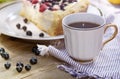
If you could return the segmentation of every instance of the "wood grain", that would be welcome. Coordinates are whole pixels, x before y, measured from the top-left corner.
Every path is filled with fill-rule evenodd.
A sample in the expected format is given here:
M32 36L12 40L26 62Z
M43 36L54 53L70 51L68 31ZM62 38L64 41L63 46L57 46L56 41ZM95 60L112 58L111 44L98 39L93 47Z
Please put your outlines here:
M6 52L8 52L10 55L10 59L8 60L4 60L0 55L0 79L75 79L72 77L67 73L56 68L56 66L62 63L64 62L58 60L55 58L51 56L42 57L40 56L36 56L32 53L31 49L33 49L31 48L37 44L33 42L28 42L27 40L27 42L24 40L14 38L2 35L0 35L0 47L1 47L5 48ZM24 65L27 64L29 64L29 61L31 57L37 57L38 61L38 64L34 65L32 65L32 68L29 72L24 69L23 70L21 73L18 73L16 70L16 63L19 62L19 61L24 63ZM4 63L8 62L7 61L11 63L11 66L9 70L6 70L4 67ZM44 41L40 42L43 43L43 42Z

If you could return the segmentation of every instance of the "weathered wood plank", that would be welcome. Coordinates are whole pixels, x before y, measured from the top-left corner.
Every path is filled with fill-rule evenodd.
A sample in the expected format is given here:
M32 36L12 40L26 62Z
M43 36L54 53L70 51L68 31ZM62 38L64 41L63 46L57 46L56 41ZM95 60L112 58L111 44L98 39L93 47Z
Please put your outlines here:
M4 47L6 51L10 54L10 59L6 61L7 60L4 60L1 56L0 59L0 79L75 79L69 75L69 74L62 71L56 68L57 65L63 63L63 62L58 60L55 58L51 56L42 57L40 56L35 56L32 52L31 50L34 45L36 45L36 43L25 42L24 40L16 39L11 38L3 35L1 35L0 38L0 47ZM29 61L31 57L37 57L38 61L38 64L32 66L31 70L29 72L24 69L23 70L21 73L18 73L16 70L16 63L19 62L19 61L24 63L25 64L29 64ZM10 69L8 70L7 71L4 67L4 63L7 62L7 61L11 63L12 65Z

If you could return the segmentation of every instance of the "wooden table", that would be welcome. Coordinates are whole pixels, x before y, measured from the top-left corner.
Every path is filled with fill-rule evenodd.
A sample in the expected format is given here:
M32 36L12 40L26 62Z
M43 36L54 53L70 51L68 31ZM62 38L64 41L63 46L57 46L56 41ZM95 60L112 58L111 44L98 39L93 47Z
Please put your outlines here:
M34 45L35 47L36 43L34 42L32 42L14 38L2 35L0 35L0 47L6 48L5 49L9 54L10 55L10 59L8 60L4 60L0 55L0 79L75 79L72 77L67 73L65 73L65 72L58 69L57 70L57 65L58 65L64 62L62 62L51 56L42 57L40 56L35 56L32 52L31 50ZM24 65L29 64L29 61L31 57L37 57L38 61L38 64L34 65L32 65L32 67L30 71L26 71L23 67L23 71L20 73L19 74L16 70L16 63L19 62L19 61L24 63ZM9 70L6 70L4 66L4 65L7 61L11 63L11 66ZM0 6L6 5L4 4L0 4ZM42 44L45 41L41 41Z

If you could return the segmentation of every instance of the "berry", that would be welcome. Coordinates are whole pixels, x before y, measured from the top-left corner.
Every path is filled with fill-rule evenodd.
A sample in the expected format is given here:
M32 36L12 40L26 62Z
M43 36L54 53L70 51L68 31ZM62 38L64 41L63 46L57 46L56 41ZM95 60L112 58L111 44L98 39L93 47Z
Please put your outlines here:
M47 9L47 5L43 4L41 4L40 7L39 11L42 12L43 12Z
M20 29L21 25L19 23L17 24L16 25L17 29Z
M67 4L62 4L65 6L67 6Z
M67 1L70 3L71 3L74 1L72 0Z
M25 67L25 68L27 71L31 70L31 67L28 63Z
M31 36L32 36L32 32L31 31L27 31L26 34L26 35Z
M60 9L64 11L65 9L64 10L64 5L60 5Z
M21 28L25 31L28 29L26 28L28 27L24 26Z
M52 11L53 9L53 7L50 7L47 9Z
M32 52L35 53L38 47L36 46L35 45L32 49Z
M7 70L8 69L11 67L11 63L8 62L4 64L4 66Z
M5 54L3 53L1 53L1 57L4 58L5 56Z
M22 21L24 21L24 23L28 23L28 19L26 18Z
M32 48L32 52L36 55L39 55L40 53L40 52L37 48L39 47L36 46Z
M40 33L39 35L40 37L44 37L44 33Z
M5 49L4 48L0 48L0 54L5 52Z
M67 0L63 0L62 3L68 2L67 1Z
M31 1L33 5L34 4L38 3L38 0L33 0Z
M4 54L4 59L7 60L9 59L9 54L7 53Z
M18 62L17 64L16 62L16 66L20 66L24 67L24 64L22 62Z
M52 7L53 6L57 3L53 1L52 3Z
M37 59L34 57L33 56L30 60L30 64L35 65L33 64L37 64Z
M22 71L23 67L21 66L16 66L16 70L20 73Z
M5 59L6 60L10 59L9 58L9 54L6 52L2 53L1 52L1 57Z
M36 50L35 53L35 55L40 55L40 51L38 50Z

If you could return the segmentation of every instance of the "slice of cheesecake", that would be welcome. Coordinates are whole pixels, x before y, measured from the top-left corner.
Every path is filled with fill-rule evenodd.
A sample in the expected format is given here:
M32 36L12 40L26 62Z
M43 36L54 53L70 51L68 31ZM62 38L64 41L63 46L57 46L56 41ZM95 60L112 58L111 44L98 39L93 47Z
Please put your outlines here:
M83 12L87 10L89 3L89 1L87 0L23 0L23 5L21 10L20 15L26 18L35 24L40 30L44 31L50 35L53 36L55 36L63 34L62 23L62 21L63 17L69 14L80 12Z

